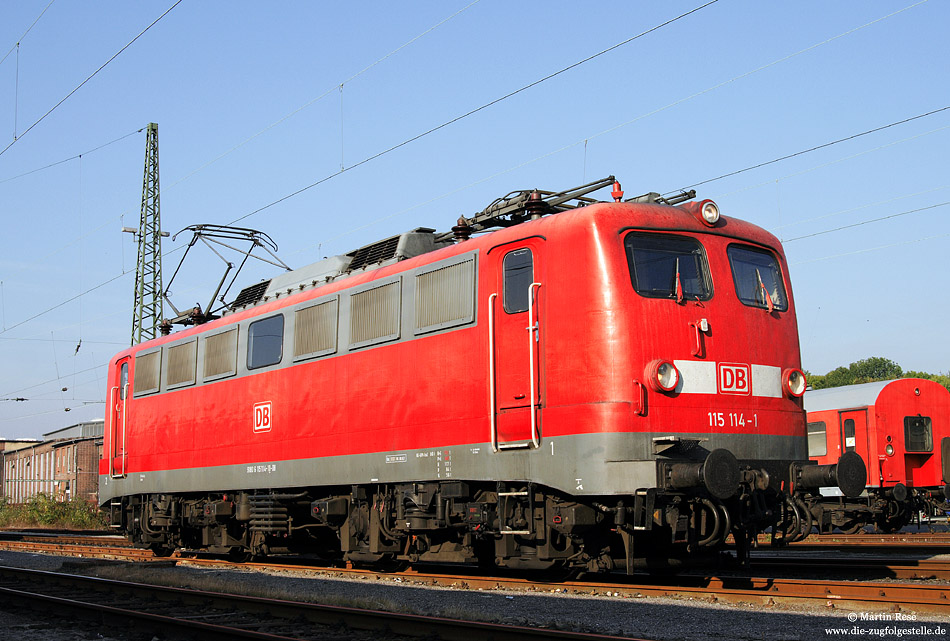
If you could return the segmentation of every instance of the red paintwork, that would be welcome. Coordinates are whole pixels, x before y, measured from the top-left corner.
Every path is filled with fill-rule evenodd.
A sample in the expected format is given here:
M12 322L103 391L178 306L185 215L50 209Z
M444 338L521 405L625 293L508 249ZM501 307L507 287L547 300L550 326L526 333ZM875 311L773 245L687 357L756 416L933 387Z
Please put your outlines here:
M600 432L713 434L708 448L715 448L715 433L749 433L749 442L767 435L806 436L800 399L704 394L665 394L646 389L647 411L638 414L646 366L655 359L686 359L801 368L796 320L785 258L777 238L752 224L724 217L714 229L700 222L696 202L677 207L621 203L601 203L514 226L392 265L347 277L125 350L113 358L109 374L110 386L118 383L116 364L124 357L159 344L210 331L249 318L266 316L291 305L478 248L476 326L312 360L289 367L148 396L127 401L127 473L480 443L489 441L488 358L488 300L500 287L502 257L509 250L529 245L535 253L535 280L541 283L536 311L540 325L538 381L545 437ZM639 296L631 285L621 230L632 228L698 236L706 248L715 293L712 301L682 303ZM735 241L770 248L777 256L785 276L789 311L773 314L743 305L736 296L725 248ZM520 390L528 394L526 315L505 316L499 294L495 307L500 408ZM498 417L501 437L526 438L528 409L511 409ZM757 427L710 427L712 411L757 416ZM259 433L252 432L252 407L263 400L273 402L273 429ZM710 328L702 337L703 357L693 356L697 332L688 324L707 318ZM108 412L104 452L113 451L114 415ZM109 474L108 453L100 463L100 474Z
M808 422L822 421L826 423L827 455L812 458L820 463L834 463L844 451L842 421L849 417L855 419L856 451L865 459L868 470L868 488L888 488L900 483L917 488L940 488L948 479L942 479L941 454L941 440L950 434L950 391L934 381L910 378L892 381L883 387L872 404L855 407L844 407L807 412ZM928 453L907 453L904 446L904 416L926 416L932 419L933 451ZM889 457L885 451L889 436L896 452Z

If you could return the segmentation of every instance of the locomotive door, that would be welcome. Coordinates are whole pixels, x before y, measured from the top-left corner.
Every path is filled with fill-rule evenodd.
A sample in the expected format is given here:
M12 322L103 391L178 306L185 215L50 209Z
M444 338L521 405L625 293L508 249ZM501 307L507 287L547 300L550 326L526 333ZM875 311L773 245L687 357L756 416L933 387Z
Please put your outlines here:
M494 451L538 447L540 443L540 426L543 398L541 382L544 315L543 305L545 295L540 258L543 239L531 238L511 244L496 247L489 251L489 258L496 274L496 285L488 301L489 324L491 420L491 443Z
M867 414L867 409L840 411L839 416L841 442L841 454L853 451L860 455L865 462L869 471L871 468L869 457ZM876 478L871 485L878 486L878 482Z
M131 357L125 357L117 362L109 395L110 415L109 450L108 450L110 475L114 478L120 478L126 476L127 442L127 401L130 392L129 373Z

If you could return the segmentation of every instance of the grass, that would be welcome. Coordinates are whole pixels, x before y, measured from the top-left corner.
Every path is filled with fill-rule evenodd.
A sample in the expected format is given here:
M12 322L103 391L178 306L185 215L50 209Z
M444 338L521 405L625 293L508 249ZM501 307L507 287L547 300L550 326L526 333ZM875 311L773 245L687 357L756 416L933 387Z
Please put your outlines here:
M85 529L101 529L107 526L105 519L96 506L80 498L75 498L66 502L56 500L48 495L40 493L30 498L27 503L13 504L9 503L6 498L0 499L0 527L31 528Z

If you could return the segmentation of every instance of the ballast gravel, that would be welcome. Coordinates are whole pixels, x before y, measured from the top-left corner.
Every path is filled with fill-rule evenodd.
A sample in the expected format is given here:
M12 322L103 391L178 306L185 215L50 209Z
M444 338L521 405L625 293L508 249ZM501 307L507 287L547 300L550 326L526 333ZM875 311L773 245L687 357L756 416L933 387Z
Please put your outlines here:
M686 599L546 593L510 590L479 590L417 585L397 577L342 578L303 570L215 569L183 566L164 566L93 561L0 551L0 565L35 568L217 591L452 618L489 621L510 625L535 626L664 641L753 640L809 641L834 638L923 640L950 639L950 616L903 613L898 621L896 614L879 611L865 613L815 607L718 604L700 599ZM125 641L129 639L151 641L147 636L123 636L117 631L57 618L55 613L40 615L29 612L6 610L0 598L0 637L28 641Z

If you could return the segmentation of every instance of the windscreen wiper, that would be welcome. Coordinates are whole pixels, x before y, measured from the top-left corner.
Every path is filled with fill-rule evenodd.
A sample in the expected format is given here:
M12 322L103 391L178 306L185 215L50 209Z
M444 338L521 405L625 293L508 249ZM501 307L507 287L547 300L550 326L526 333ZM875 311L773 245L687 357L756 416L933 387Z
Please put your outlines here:
M765 286L758 268L756 268L755 271L759 289L761 290L764 296L764 301L766 305L768 313L772 313L774 309L774 305L771 297L766 286Z

